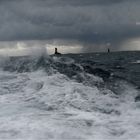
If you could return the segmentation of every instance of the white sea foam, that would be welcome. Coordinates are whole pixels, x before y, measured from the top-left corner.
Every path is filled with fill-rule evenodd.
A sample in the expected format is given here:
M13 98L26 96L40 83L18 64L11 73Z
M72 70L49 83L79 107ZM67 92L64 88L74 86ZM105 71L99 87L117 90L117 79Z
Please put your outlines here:
M139 132L140 128L140 118L139 120L140 112L140 106L139 102L135 103L134 99L139 92L130 84L124 82L120 82L122 89L123 94L117 95L108 89L102 88L101 89L95 86L84 85L75 81L70 79L64 75L58 73L48 76L44 71L40 70L35 72L29 73L10 73L1 71L0 74L0 140L6 139L23 140L38 140L43 139L52 140L66 140L70 139L75 140L119 140L125 140L123 139L132 140L140 140L140 134ZM97 76L92 78L96 78L97 82Z
M136 60L138 61L132 62L133 63L140 64L140 60Z

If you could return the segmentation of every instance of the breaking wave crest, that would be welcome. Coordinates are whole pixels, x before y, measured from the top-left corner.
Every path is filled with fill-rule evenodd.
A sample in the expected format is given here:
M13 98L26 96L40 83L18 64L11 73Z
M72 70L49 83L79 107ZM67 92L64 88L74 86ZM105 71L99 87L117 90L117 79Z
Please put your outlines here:
M82 59L78 60L68 56L58 57L54 56L48 57L43 56L38 58L28 57L13 57L6 61L3 66L3 71L0 72L0 103L1 107L0 120L0 139L8 138L17 139L53 139L57 140L60 139L64 140L69 139L82 140L101 139L99 140L108 139L133 139L138 140L140 137L139 131L140 127L139 122L140 94L136 86L127 79L119 75L112 70L102 66L97 66L98 62L96 62L91 59Z

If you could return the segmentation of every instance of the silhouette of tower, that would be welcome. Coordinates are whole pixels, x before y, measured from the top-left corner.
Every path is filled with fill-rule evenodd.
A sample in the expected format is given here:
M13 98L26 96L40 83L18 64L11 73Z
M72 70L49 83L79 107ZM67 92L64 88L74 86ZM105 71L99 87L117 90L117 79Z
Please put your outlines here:
M58 52L56 47L55 49L55 53L53 54L57 55L61 55L62 54Z
M108 53L110 53L110 49L108 47Z
M58 54L57 49L56 47L55 50L55 54Z

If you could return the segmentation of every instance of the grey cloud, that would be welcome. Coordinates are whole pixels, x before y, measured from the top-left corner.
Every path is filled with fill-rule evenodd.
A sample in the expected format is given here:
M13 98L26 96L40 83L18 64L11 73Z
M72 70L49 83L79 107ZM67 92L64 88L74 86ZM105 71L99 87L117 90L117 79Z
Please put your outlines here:
M140 2L137 0L85 0L25 0L11 0L13 1L5 0L0 0L0 41L25 40L53 40L57 39L66 40L76 40L80 43L86 46L92 46L92 44L101 44L106 42L110 42L113 44L118 44L127 39L140 36L140 26L136 26L135 22L140 21L139 11L140 13Z
M65 5L80 6L95 5L108 5L120 3L130 1L128 2L132 2L132 0L33 0L29 0L33 2L31 3L37 3L38 5L45 6L67 6ZM9 2L9 0L2 0L4 3L5 1ZM20 0L14 0L17 2ZM140 1L138 0L133 0L134 1ZM27 0L22 0L25 1Z

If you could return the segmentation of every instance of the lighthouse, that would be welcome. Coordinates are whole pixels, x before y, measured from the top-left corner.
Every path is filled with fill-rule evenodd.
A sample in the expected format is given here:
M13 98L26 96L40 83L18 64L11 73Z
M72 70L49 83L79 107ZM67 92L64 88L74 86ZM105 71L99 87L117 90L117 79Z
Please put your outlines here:
M53 54L57 55L61 55L61 53L59 53L57 48L55 48L55 53Z

